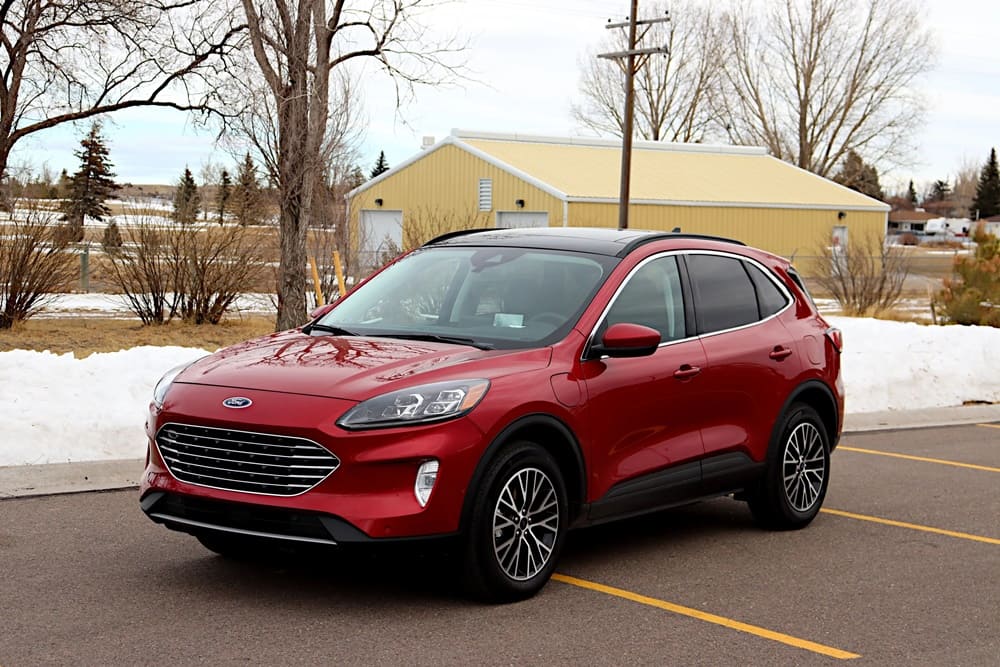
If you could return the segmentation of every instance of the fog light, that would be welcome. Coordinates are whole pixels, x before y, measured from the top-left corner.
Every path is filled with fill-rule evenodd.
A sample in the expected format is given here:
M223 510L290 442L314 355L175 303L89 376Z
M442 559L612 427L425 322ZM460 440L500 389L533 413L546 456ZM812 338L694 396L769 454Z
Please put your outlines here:
M439 465L438 460L430 460L421 464L417 472L414 490L416 498L421 507L426 506L433 488L436 482Z

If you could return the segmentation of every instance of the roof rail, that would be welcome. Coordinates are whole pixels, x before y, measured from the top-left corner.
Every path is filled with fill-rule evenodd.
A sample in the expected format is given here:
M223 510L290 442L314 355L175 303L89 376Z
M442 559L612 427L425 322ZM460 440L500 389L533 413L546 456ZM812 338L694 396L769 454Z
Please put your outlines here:
M693 239L704 240L735 244L742 246L747 246L744 242L737 240L724 237L689 233L681 233L675 231L671 232L653 233L639 237L628 243L615 255L619 257L624 257L637 248L648 243L661 240L674 239Z
M489 231L494 231L505 228L476 228L474 229L467 229L454 231L442 234L429 240L423 244L424 247L445 241L454 238L477 233Z

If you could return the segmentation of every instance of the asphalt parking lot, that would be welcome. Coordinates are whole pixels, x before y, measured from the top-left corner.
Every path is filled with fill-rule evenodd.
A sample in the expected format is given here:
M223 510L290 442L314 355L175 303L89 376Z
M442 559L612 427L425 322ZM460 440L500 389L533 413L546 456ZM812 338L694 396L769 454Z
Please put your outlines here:
M194 540L152 524L139 512L135 490L0 500L0 665L197 664L677 664L806 664L993 665L1000 655L1000 424L847 435L833 458L833 477L823 513L805 531L771 534L754 528L745 505L724 499L574 533L554 580L535 600L487 608L460 598L450 584L448 566L428 554L364 555L303 565L235 563L208 554Z

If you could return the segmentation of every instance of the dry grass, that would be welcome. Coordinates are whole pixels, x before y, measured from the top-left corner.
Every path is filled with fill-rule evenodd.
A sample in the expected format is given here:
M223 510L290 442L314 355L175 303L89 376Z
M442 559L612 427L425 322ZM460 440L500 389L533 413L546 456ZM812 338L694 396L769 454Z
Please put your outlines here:
M0 331L0 351L22 349L62 353L73 352L77 358L84 358L96 352L112 352L144 345L194 347L213 350L274 331L274 317L255 317L227 320L218 325L194 325L182 322L174 322L161 326L143 326L138 321L103 318L68 318L34 319L21 323L10 330Z

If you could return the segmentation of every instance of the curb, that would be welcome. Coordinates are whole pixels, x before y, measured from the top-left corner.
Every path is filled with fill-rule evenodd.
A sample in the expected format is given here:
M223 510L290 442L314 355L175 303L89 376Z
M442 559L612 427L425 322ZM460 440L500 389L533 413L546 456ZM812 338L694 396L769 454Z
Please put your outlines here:
M62 494L118 490L138 487L145 461L140 458L112 460L0 467L0 500L7 499ZM851 435L873 432L959 426L1000 421L1000 403L907 411L891 411L849 414L845 416L843 435Z
M144 459L130 459L78 462L0 467L0 499L112 490L137 487L143 471Z

